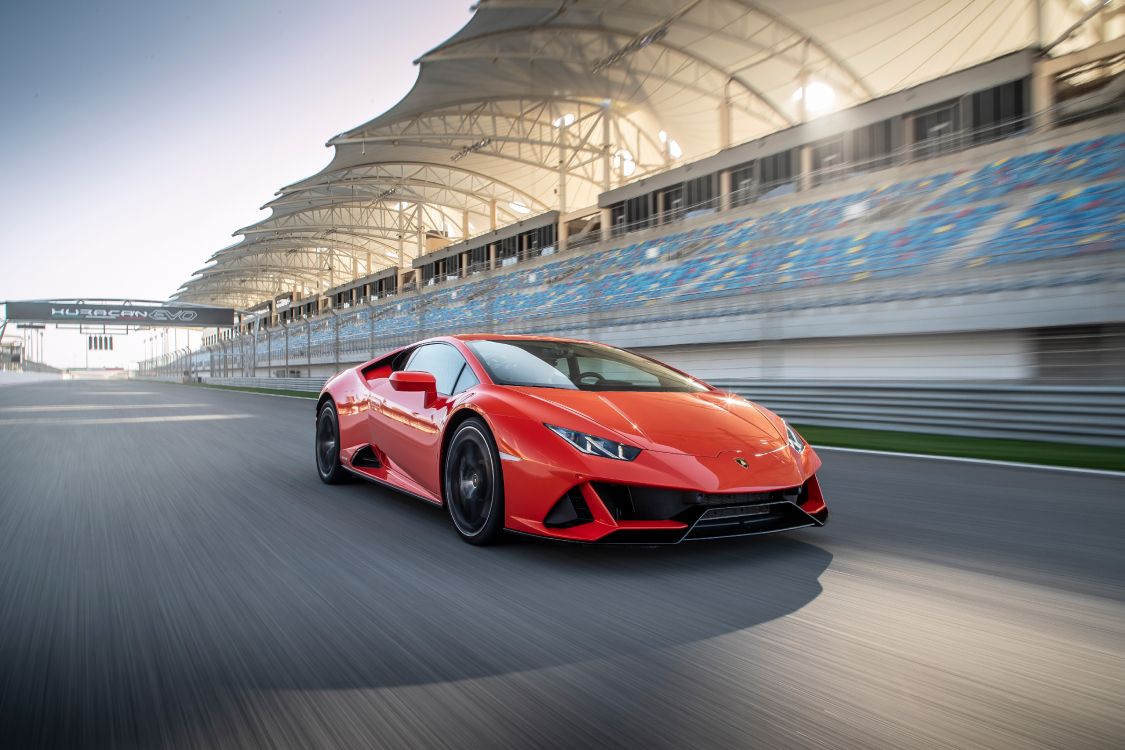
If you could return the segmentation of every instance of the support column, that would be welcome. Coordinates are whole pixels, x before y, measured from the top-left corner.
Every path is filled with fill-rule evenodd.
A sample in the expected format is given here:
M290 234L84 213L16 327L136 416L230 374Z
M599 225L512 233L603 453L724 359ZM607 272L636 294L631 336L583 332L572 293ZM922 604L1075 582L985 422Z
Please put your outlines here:
M809 79L808 72L809 40L806 39L803 46L802 59L802 67L799 74L799 88L801 95L798 101L798 119L801 124L807 122L808 116L807 103L808 83Z
M398 237L398 255L396 277L396 294L400 294L403 292L404 280L406 272L405 265L405 255L404 238L401 232Z
M558 233L558 252L565 252L568 244L568 230L565 216L567 212L566 177L567 173L567 160L566 143L567 127L564 125L559 128L558 201L559 220Z
M732 176L730 170L722 170L719 174L719 210L722 212L730 210L732 191Z
M470 214L468 210L464 210L462 213L462 240L468 239L470 232Z
M1037 133L1052 128L1054 123L1055 87L1054 76L1048 72L1047 67L1041 62L1036 62L1033 66L1031 89L1031 107L1033 114L1033 128Z
M493 271L497 266L497 247L496 243L490 243L488 246L488 269Z
M1034 0L1034 32L1035 36L1033 46L1037 49L1041 48L1044 44L1043 31L1043 0Z
M600 222L600 237L602 241L610 240L612 233L612 208L599 208Z
M490 231L495 231L497 228L497 201L493 198L489 204L489 209L490 213L489 217L490 223Z
M375 300L373 295L369 304L369 357L374 356L375 350Z
M718 110L719 120L720 149L726 149L730 147L732 138L731 131L731 111L729 97L729 88L730 80L728 79L723 89L723 96Z
M909 162L913 161L914 132L914 117L911 113L903 117L902 128L902 142L903 152L905 155L904 162Z
M812 188L812 147L809 145L802 145L799 151L799 173L798 182L799 190L803 192Z
M332 320L334 340L334 362L335 368L338 372L340 363L339 336L339 319L335 311L332 311Z
M603 192L608 191L611 187L611 179L612 161L610 152L612 147L611 132L610 105L607 102L603 107L602 118L603 134L602 151L602 169L603 173L602 188Z

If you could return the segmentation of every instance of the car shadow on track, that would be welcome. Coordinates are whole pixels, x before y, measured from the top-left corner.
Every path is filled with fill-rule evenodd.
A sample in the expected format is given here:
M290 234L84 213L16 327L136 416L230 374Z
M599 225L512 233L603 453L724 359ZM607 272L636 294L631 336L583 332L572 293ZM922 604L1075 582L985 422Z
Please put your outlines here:
M310 666L299 674L289 669L255 685L262 688L324 688L394 686L477 678L685 645L756 626L800 609L821 593L819 577L832 561L832 554L814 544L816 530L656 547L578 545L555 543L516 536L495 547L475 548L457 539L444 510L399 494L363 486L334 495L329 501L349 515L349 529L364 562L343 573L363 577L361 593L338 581L342 571L323 570L320 595L329 597L330 610L357 633L352 638L328 621L315 625L326 629L301 643L302 663ZM324 665L346 652L351 669L346 677Z

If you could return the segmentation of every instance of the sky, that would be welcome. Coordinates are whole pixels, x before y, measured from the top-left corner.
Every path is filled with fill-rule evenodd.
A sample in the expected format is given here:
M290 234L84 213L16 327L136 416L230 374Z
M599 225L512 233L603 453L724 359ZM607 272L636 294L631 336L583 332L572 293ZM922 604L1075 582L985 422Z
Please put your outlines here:
M32 2L0 1L0 300L84 297L166 299L216 251L234 242L231 233L266 216L259 209L280 187L315 173L331 159L326 140L385 111L410 90L418 72L412 61L450 36L470 18L470 0L343 1L332 4L253 0ZM58 366L83 366L86 340L74 332L50 330L43 348L46 362ZM92 363L122 364L141 355L140 335Z

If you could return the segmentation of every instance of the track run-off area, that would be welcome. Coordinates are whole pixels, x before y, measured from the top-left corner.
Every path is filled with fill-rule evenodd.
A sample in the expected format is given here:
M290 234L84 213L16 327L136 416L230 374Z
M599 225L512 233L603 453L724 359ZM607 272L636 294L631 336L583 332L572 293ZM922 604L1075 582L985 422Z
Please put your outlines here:
M0 387L0 745L11 747L530 747L1119 748L1125 731L1125 477L823 450L822 482L833 514L829 526L786 534L655 548L583 547L516 538L496 548L473 548L457 539L444 510L366 483L327 487L317 479L312 451L314 401L146 382L70 381Z

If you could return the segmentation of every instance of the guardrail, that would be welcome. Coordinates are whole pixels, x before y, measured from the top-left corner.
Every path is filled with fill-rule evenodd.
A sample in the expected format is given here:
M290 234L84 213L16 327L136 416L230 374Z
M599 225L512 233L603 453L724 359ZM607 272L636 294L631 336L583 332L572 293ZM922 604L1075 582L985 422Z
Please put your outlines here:
M794 423L991 438L1035 440L1125 447L1125 387L1105 386L1032 385L999 383L925 383L822 380L811 381L714 380L715 387L731 391L762 404ZM327 378L246 378L204 378L204 383L283 390L319 392Z
M714 382L716 386L754 400L795 423L956 435L960 436L1036 440L1125 447L1125 387L1011 384L999 383L932 383L820 381L726 381Z
M268 378L246 377L221 378L203 377L202 382L209 385L236 386L241 387L296 391L318 393L328 378Z

